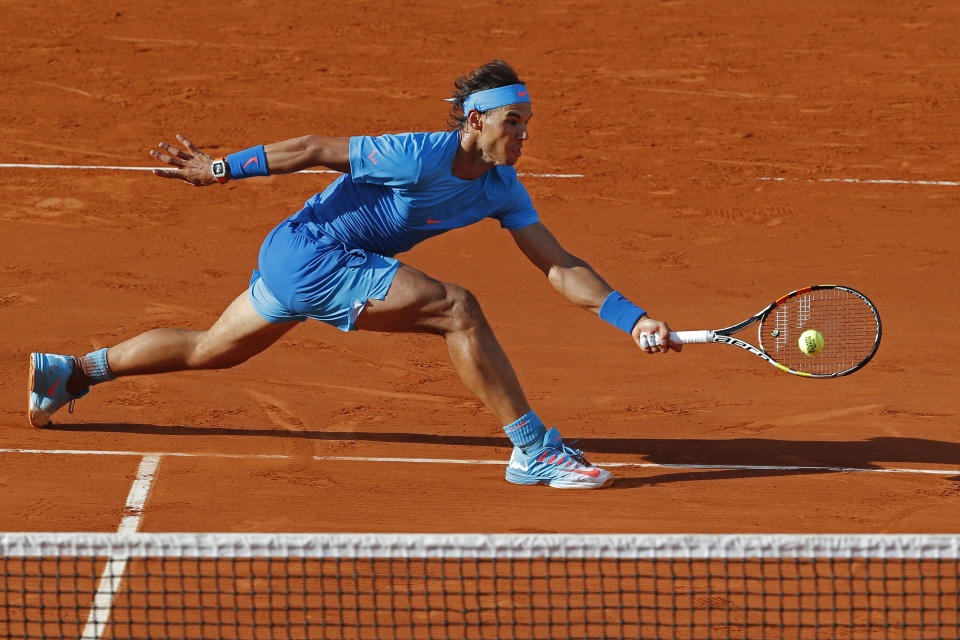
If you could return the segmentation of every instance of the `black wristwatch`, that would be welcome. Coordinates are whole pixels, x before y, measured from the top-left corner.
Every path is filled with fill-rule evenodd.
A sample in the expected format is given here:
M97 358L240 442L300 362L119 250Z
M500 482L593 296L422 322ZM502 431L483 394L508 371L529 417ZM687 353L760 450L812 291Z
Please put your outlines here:
M213 175L219 183L226 183L230 179L229 172L229 167L224 158L217 158L212 162L211 169Z

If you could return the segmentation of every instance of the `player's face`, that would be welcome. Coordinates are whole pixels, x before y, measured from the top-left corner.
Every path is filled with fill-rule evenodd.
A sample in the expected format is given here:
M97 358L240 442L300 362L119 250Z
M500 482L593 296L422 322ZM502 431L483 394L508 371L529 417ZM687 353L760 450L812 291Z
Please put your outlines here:
M491 110L482 115L483 125L480 134L480 147L483 153L483 159L491 164L512 166L521 158L523 142L529 138L527 126L532 114L532 106L528 103L520 103Z

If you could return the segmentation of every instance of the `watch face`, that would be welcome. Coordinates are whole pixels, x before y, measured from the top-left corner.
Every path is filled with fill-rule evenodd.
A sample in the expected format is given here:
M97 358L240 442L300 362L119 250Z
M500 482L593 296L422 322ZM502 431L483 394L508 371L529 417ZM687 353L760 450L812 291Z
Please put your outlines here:
M221 161L212 163L212 172L215 177L219 178L225 176L225 163Z

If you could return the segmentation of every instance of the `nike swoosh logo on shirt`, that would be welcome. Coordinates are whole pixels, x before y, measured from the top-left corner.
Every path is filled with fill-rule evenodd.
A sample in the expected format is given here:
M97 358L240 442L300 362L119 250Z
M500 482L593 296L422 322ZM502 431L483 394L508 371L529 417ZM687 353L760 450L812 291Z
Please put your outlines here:
M427 224L435 224L443 222L443 220L437 220L428 218L427 220Z

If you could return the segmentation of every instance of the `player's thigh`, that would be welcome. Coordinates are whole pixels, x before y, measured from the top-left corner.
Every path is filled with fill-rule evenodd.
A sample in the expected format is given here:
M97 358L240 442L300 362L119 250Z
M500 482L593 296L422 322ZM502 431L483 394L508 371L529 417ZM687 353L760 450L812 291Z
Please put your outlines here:
M265 349L299 323L291 321L282 323L272 322L262 317L254 308L250 301L248 290L236 297L210 328L206 331L198 347L211 356L220 356L241 361Z
M478 306L471 294L461 287L439 281L408 265L401 263L385 298L381 300L369 300L355 322L356 329L375 331L405 331L435 333L444 333L456 329L458 323L463 323L463 316L469 314L469 310Z

